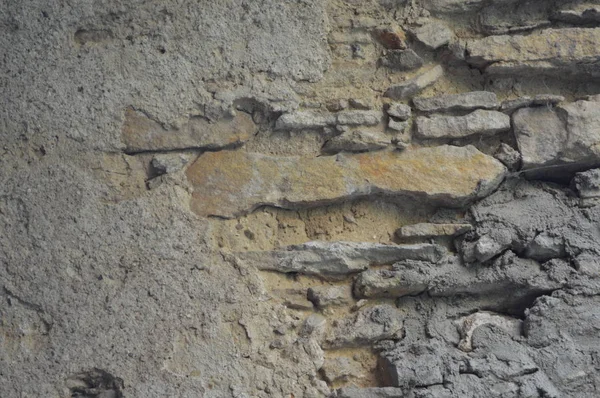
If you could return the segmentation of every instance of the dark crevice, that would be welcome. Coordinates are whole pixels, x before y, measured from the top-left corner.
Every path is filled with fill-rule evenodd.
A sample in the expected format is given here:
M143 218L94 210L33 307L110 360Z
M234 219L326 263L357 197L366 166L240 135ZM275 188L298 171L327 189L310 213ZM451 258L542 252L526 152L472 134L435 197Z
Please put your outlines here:
M240 148L245 144L241 142L237 142L228 145L216 147L212 146L194 146L177 148L169 149L151 149L139 150L125 149L123 152L124 154L132 156L139 155L166 154L175 153L196 153L201 154L207 152L215 152L231 150L235 150Z
M40 305L33 303L23 299L17 295L13 293L8 289L4 285L3 287L4 293L7 297L16 301L20 304L29 309L37 313L46 328L45 335L49 334L50 331L53 325L53 321L51 317L44 310Z

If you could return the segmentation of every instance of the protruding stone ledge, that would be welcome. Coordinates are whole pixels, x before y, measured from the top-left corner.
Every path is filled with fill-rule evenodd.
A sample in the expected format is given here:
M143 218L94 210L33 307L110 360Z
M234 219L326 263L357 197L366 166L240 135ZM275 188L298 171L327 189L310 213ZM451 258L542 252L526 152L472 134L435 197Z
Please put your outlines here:
M183 149L220 149L245 142L257 131L257 127L254 123L251 116L243 112L236 112L235 116L221 119L212 123L203 117L193 117L179 129L167 129L141 112L128 107L125 112L125 120L122 130L122 139L127 152L164 151Z
M434 204L456 207L461 207L478 198L484 197L496 188L504 178L506 169L499 161L480 152L473 146L457 147L444 145L436 147L401 151L386 151L353 155L348 154L313 158L271 156L241 151L208 152L202 155L187 169L187 176L193 187L191 209L199 215L232 218L250 212L263 205L268 205L291 209L311 207L375 195L382 195L399 198L413 197Z
M460 111L470 111L478 109L485 109L490 110L497 109L499 105L496 94L491 92L483 91L476 91L457 94L450 94L432 97L419 97L412 99L416 109L425 112L437 112Z
M424 223L404 226L396 231L396 235L400 238L426 238L444 236L454 236L463 234L470 231L472 228L472 224L446 224Z
M444 75L444 69L439 65L438 65L406 81L395 85L391 87L385 92L384 96L394 99L405 99L413 96L427 87L433 84Z
M541 107L535 108L523 108L513 114L513 125L518 146L522 155L523 169L542 169L549 166L555 166L549 171L555 173L562 168L580 165L585 168L600 163L600 102L582 100L567 104L562 104L556 108Z
M600 28L566 28L562 29L547 29L531 35L513 35L491 36L482 39L472 40L467 43L468 62L478 67L485 68L489 73L504 74L537 74L542 73L555 75L568 73L592 76L600 76L599 60L600 52Z
M275 130L317 130L329 126L341 125L350 126L374 126L380 123L383 116L383 112L372 110L348 110L335 113L327 113L312 111L301 111L284 114L275 122Z
M465 116L448 116L436 115L429 117L417 117L416 122L417 128L416 132L418 137L427 139L442 138L460 138L478 134L483 135L491 135L503 132L509 131L511 127L510 121L510 117L501 112L481 110L477 110Z
M398 245L387 245L375 243L339 242L312 241L304 244L289 246L279 250L271 251L261 251L239 252L235 254L237 258L247 264L262 270L275 271L285 273L299 273L333 279L341 279L350 274L360 272L366 269L371 265L391 264L401 260L421 260L435 263L442 259L445 252L442 247L432 244Z

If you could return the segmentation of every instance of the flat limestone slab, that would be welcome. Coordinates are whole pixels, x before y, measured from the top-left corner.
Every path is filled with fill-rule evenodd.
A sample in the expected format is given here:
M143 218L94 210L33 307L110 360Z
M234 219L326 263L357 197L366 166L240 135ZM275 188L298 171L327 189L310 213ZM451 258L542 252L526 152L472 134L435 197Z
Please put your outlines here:
M491 135L503 132L509 131L511 127L511 121L509 116L501 112L484 110L480 109L464 116L457 116L435 115L430 117L422 116L417 117L416 122L416 135L421 138L427 139L444 138L459 138L474 135Z
M196 148L213 149L218 149L245 142L256 132L257 128L250 115L238 111L233 118L225 118L215 122L210 122L206 119L201 117L192 117L179 129L167 129L144 114L128 107L125 112L125 120L122 130L122 140L128 152L161 151Z
M410 149L403 151L385 151L352 155L348 154L312 158L272 156L242 151L230 151L208 152L199 157L187 170L187 177L193 187L191 209L199 215L231 218L248 213L263 205L268 205L291 209L322 205L377 194L426 200L436 204L459 207L488 194L498 186L505 176L506 169L499 161L482 153L472 146L458 147L444 145L431 148Z
M470 111L478 109L497 109L499 104L495 93L484 91L476 91L457 94L449 94L432 97L418 97L413 99L413 103L418 110L425 112L432 112L463 111Z
M468 62L477 66L486 68L488 72L501 74L506 73L547 73L551 74L566 73L588 74L594 76L600 75L598 65L600 54L600 28L565 28L563 29L547 29L531 35L512 35L490 36L482 39L472 40L467 43L467 49L469 53Z
M391 264L401 260L420 260L435 263L440 261L446 252L443 248L434 244L392 245L364 242L335 242L313 241L298 245L294 245L271 251L257 251L237 252L236 257L247 264L262 270L273 271L285 273L298 273L310 275L315 275L331 279L342 278L350 274L364 271L371 265L380 265Z

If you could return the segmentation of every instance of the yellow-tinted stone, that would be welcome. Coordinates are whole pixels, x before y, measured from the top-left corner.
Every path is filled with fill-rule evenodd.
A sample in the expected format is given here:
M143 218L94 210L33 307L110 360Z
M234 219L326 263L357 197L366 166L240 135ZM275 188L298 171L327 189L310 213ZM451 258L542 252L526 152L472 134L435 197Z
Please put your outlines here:
M297 208L319 205L377 194L415 198L449 206L461 206L494 190L504 177L505 169L501 163L471 146L458 147L444 146L411 150L370 153L311 158L291 157L278 157L240 151L223 151L203 154L187 171L187 175L194 189L191 207L200 216L216 216L230 218L247 213L262 205L269 205L286 208Z

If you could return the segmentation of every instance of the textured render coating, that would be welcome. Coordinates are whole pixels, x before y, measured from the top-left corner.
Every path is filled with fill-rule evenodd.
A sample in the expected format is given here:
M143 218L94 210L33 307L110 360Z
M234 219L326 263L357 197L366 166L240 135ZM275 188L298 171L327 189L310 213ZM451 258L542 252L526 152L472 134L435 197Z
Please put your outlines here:
M52 2L30 0L0 2L0 347L0 397L99 398L203 397L207 398L596 397L600 388L599 339L600 249L599 68L598 5L591 1L469 0L307 0L289 1L93 0ZM422 117L449 122L436 127L433 139L418 133ZM465 119L492 113L501 127L480 116L475 129Z

